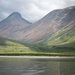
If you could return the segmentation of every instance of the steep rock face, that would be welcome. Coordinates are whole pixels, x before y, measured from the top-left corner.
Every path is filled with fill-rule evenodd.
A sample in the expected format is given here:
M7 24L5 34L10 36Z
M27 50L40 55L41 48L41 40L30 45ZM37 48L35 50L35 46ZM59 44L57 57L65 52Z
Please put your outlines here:
M69 8L55 10L51 12L44 17L38 21L32 24L32 26L28 27L28 28L25 32L25 33L21 40L28 42L34 43L38 43L48 38L54 34L56 32L63 28L64 26L69 25L71 25L69 27L73 26L74 28L75 26L75 21L74 23L75 19L75 7L67 7Z
M12 38L12 36L18 35L14 33L18 31L21 31L22 29L25 29L26 27L29 26L31 23L26 20L24 18L22 18L21 14L17 12L14 12L10 15L7 18L0 22L0 35L1 37L5 37L5 38L12 38L13 39L17 38L16 36L15 38ZM15 34L15 35L14 35Z

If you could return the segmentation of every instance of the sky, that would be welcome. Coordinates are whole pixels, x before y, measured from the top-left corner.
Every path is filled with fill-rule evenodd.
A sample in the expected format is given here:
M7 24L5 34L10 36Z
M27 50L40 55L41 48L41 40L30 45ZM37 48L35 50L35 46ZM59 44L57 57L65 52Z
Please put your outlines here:
M40 19L46 15L53 10L57 9L61 9L66 7L73 6L75 5L75 0L0 0L0 21L4 19L10 15L11 13L15 12L19 12L22 16L22 17L31 22L34 22Z

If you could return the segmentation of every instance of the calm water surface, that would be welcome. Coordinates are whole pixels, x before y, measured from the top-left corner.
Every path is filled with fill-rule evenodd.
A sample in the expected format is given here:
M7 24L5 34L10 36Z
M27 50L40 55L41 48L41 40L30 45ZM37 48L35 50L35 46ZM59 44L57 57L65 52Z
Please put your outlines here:
M63 59L65 58L61 59L59 58L60 59L55 58L57 59L54 59L50 58L52 59L48 58L49 59L45 58L46 59L40 58L42 59L38 58L39 59L33 58L0 58L0 75L75 75L75 59L74 58L72 59L73 58Z

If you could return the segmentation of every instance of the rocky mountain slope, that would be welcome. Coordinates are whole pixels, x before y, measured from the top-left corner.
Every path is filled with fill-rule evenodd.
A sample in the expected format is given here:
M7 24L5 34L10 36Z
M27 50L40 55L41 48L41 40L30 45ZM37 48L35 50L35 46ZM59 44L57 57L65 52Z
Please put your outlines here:
M69 29L70 30L75 27L75 7L74 6L72 7L67 7L69 8L55 10L51 12L44 17L38 21L34 23L25 31L24 35L21 40L26 42L26 41L30 43L37 43L41 42L50 37L55 33L60 30L64 27L67 26Z
M21 14L17 12L13 12L12 14L7 17L7 18L0 22L0 36L2 37L9 38L13 39L13 37L17 38L17 34L14 35L14 33L22 30L23 29L24 29L31 24L31 23L26 20L23 18L22 18Z
M63 9L58 9L51 12L45 16L41 19L34 23L30 25L30 23L22 18L20 14L17 13L17 15L14 13L12 14L7 18L1 22L0 23L0 36L3 37L15 40L21 41L25 43L37 44L46 40L47 39L51 38L53 35L60 31L61 32L63 28L65 28L65 33L72 30L74 27L75 29L75 6L73 6ZM66 30L67 28L68 30L67 32ZM13 22L12 20L13 18Z

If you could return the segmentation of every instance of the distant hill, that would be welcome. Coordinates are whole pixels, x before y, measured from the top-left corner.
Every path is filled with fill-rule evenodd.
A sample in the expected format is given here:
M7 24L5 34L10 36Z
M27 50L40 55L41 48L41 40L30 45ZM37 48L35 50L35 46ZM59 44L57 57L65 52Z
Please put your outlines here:
M0 22L0 36L3 37L12 39L17 38L17 37L18 34L16 33L20 32L26 28L26 27L30 26L31 23L26 20L23 18L22 18L21 14L17 12L14 12L7 17L7 18Z

